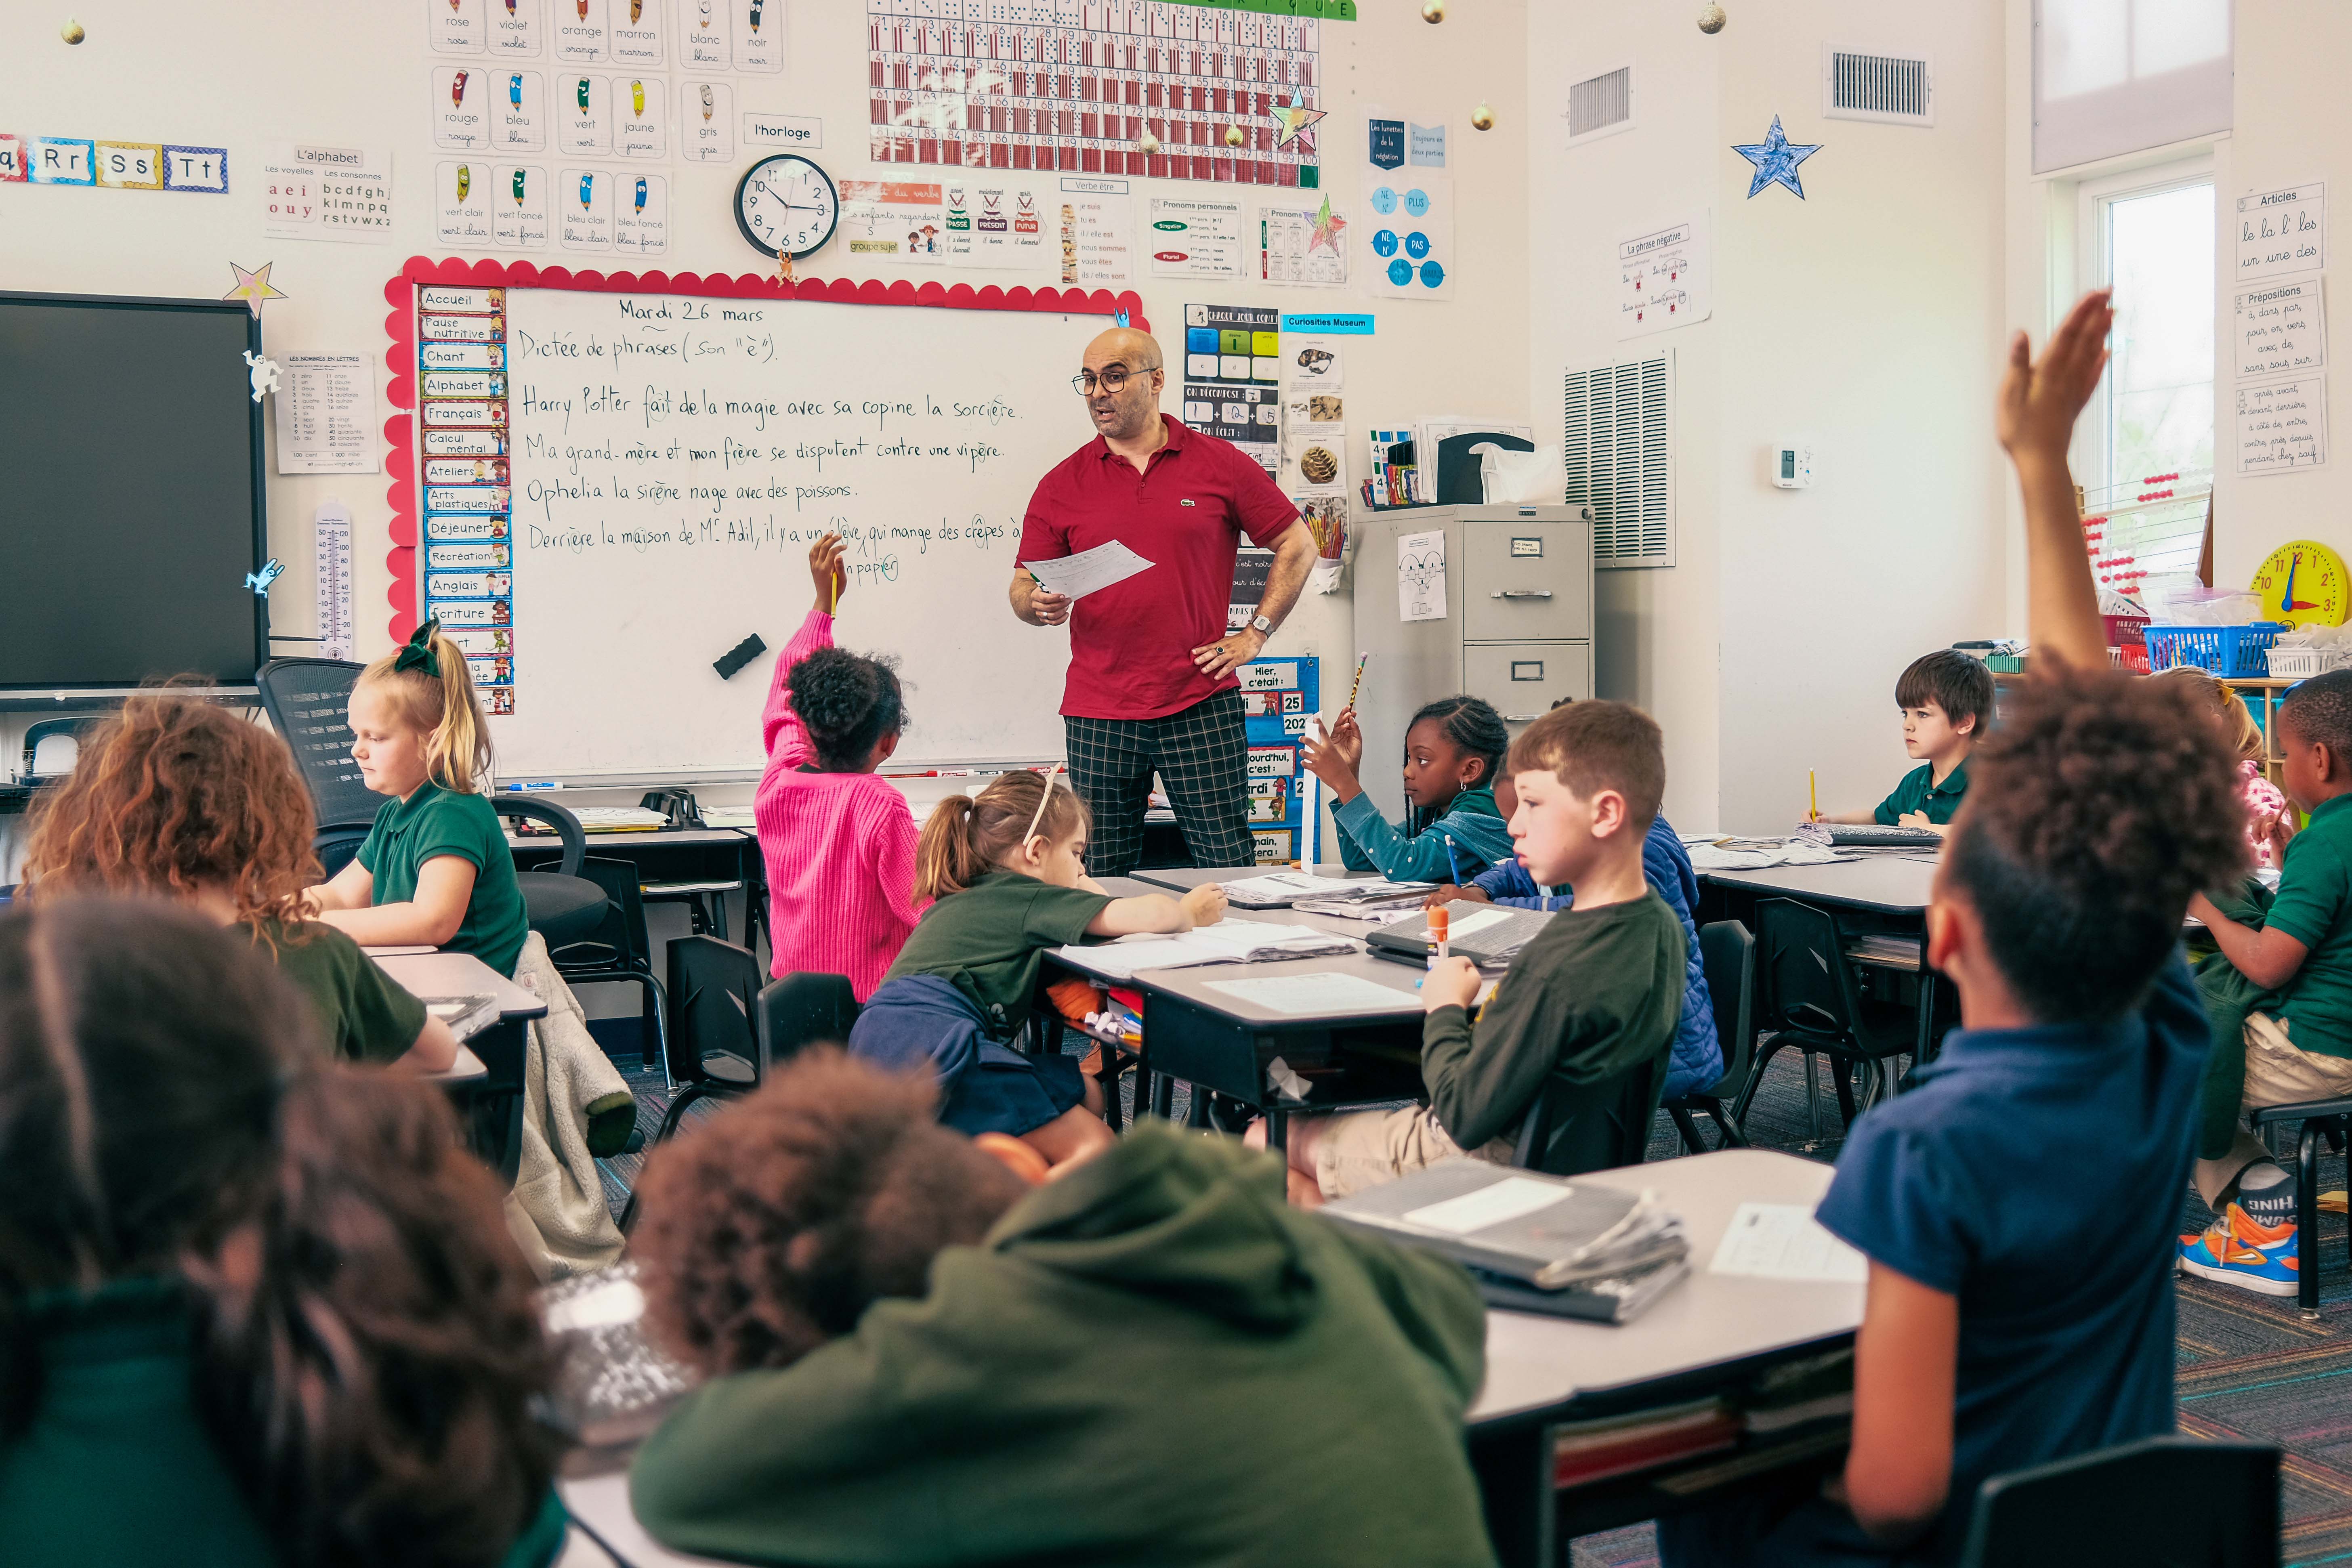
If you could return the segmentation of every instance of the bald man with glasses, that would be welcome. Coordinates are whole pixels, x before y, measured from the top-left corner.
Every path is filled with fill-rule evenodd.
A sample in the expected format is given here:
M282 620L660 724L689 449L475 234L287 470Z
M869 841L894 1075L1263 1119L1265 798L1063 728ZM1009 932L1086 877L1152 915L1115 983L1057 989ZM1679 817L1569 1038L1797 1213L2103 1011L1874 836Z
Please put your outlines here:
M1231 444L1160 414L1165 357L1150 333L1121 327L1101 333L1087 345L1072 385L1085 401L1097 436L1049 472L1038 485L1024 519L1018 559L1054 560L1118 540L1152 566L1077 601L1044 590L1026 571L1016 568L1008 595L1015 616L1034 626L1070 624L1072 653L1063 705L1073 786L1094 815L1087 867L1092 876L1124 875L1139 862L1150 780L1156 770L1166 788L1196 866L1242 866L1255 861L1247 812L1247 749L1236 668L1254 659L1297 599L1317 552L1307 524L1259 465ZM1276 554L1250 625L1223 635L1236 555L1242 535Z

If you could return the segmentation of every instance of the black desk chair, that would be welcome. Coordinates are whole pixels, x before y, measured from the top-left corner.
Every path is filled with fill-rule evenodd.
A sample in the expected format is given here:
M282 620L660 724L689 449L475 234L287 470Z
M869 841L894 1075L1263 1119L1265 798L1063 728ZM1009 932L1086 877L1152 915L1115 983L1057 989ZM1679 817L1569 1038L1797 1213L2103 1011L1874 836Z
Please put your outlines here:
M1784 899L1764 900L1758 905L1759 951L1756 969L1761 1028L1769 1033L1735 1110L1743 1126L1753 1097L1771 1057L1783 1047L1794 1047L1808 1054L1808 1099L1815 1141L1819 1140L1819 1110L1810 1058L1816 1052L1830 1060L1842 1114L1849 1130L1859 1114L1853 1084L1853 1070L1860 1068L1869 1080L1863 1102L1865 1107L1894 1077L1886 1062L1917 1047L1916 1016L1906 1010L1867 1004L1862 995L1836 916L1822 908Z
M87 715L77 717L36 720L26 729L23 746L23 764L19 776L26 783L66 776L61 773L40 774L37 767L37 752L42 742L61 736L73 738L76 742L78 762L79 742L83 734L104 719L107 715Z
M673 1135L686 1110L695 1100L710 1095L742 1093L762 1082L766 1058L756 1022L761 977L756 959L747 951L707 935L674 939L667 947L667 991L672 1017L665 1044L668 1074L676 1089L669 1110L653 1141L658 1142Z
M1578 1085L1557 1071L1547 1077L1523 1122L1511 1164L1554 1176L1571 1176L1643 1163L1664 1067L1662 1061L1647 1064L1599 1083Z
M365 667L356 663L312 658L277 658L263 664L255 678L265 711L273 728L288 744L312 800L316 820L314 845L325 878L331 879L352 858L387 798L367 788L351 754L352 736L347 717L351 690Z
M586 847L584 829L570 809L541 797L500 793L488 797L499 816L532 821L556 829L562 847L561 858L554 871L520 871L515 873L525 900L528 926L542 934L551 953L591 937L604 922L608 900L604 888L581 875Z
M814 1043L845 1046L861 1010L847 976L813 972L796 972L772 981L759 993L756 1017L769 1068L787 1060Z
M1756 942L1741 921L1728 921L1709 923L1698 931L1702 963L1724 1064L1723 1073L1711 1087L1664 1103L1690 1153L1707 1152L1693 1114L1703 1110L1716 1124L1721 1136L1717 1147L1745 1147L1749 1143L1737 1118L1726 1110L1725 1100L1737 1101L1748 1079L1754 1047L1754 988Z
M668 1011L665 988L652 973L650 940L646 929L636 866L628 861L589 856L580 859L577 876L602 894L598 921L585 931L559 946L551 943L551 959L568 983L624 983L641 987L641 1057L646 1066L667 1060ZM525 881L551 873L519 872Z
M2276 1568L2281 1561L2279 1449L2260 1444L2212 1442L2168 1434L1989 1479L1979 1488L1958 1568L2076 1568L2094 1563L2164 1565L2168 1568Z
M2297 1296L2302 1317L2314 1320L2319 1316L2320 1294L2318 1247L2319 1142L2324 1138L2341 1150L2352 1118L2352 1097L2252 1108L2249 1117L2256 1131L2267 1142L2267 1128L2285 1122L2300 1122L2296 1161L2298 1246Z

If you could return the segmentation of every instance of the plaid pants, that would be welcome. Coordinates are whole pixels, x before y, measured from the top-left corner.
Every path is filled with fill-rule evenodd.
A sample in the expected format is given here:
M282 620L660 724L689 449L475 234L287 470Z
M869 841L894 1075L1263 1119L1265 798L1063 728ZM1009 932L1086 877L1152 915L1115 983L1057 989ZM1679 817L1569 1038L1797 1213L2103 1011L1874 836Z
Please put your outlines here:
M1150 779L1156 769L1167 790L1194 865L1204 867L1240 867L1255 863L1254 843L1247 821L1247 749L1242 699L1238 689L1225 689L1187 709L1152 720L1121 720L1065 716L1072 784L1094 817L1086 867L1093 877L1127 875L1139 861Z

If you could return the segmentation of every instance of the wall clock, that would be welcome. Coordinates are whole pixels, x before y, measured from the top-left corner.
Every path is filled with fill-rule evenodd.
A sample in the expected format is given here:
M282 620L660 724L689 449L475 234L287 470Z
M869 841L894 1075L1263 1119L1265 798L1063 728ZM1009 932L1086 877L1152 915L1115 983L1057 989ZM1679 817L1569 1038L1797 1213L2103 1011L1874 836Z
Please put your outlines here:
M2303 539L2279 547L2258 568L2249 586L2262 595L2265 618L2297 625L2342 625L2352 607L2352 590L2344 559L2327 545Z
M832 238L840 216L839 196L833 179L821 167L798 153L772 153L754 163L740 180L735 196L735 221L747 242L772 261L781 250L798 261L814 253Z

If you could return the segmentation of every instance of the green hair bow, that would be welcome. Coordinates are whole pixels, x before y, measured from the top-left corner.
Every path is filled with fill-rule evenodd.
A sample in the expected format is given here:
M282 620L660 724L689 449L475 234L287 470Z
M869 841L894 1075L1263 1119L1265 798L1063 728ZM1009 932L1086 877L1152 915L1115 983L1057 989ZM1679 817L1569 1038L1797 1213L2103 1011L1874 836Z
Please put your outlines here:
M441 631L441 625L436 616L420 625L396 656L394 668L396 672L416 669L436 679L441 679L443 673L439 662L431 647L432 639Z

